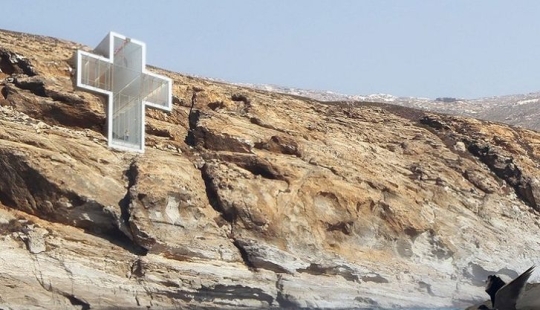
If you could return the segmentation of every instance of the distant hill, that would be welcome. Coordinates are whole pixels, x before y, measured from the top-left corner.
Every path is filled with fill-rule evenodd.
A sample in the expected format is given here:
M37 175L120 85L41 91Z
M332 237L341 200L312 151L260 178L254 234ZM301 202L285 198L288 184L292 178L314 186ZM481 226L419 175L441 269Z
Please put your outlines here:
M540 92L536 92L532 93L489 97L477 99L464 99L448 97L440 97L435 99L408 97L398 97L386 94L356 95L348 95L327 91L310 90L270 85L240 84L241 85L258 89L306 97L321 101L377 102L394 104L414 108L453 115L467 116L485 120L500 122L540 131Z

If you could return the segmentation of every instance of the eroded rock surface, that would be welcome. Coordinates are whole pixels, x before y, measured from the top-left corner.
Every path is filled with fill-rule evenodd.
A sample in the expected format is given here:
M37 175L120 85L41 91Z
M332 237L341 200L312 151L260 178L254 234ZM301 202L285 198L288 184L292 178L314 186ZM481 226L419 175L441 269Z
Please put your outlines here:
M320 308L379 307L434 307L465 306L485 300L484 281L488 274L501 273L511 276L539 261L540 133L499 124L433 114L382 104L343 106L206 81L155 68L150 69L173 79L174 106L172 112L147 111L147 153L133 154L107 149L104 134L106 99L73 88L73 53L82 45L51 38L1 31L0 36L0 171L0 307L9 309L50 308L188 308L295 307Z

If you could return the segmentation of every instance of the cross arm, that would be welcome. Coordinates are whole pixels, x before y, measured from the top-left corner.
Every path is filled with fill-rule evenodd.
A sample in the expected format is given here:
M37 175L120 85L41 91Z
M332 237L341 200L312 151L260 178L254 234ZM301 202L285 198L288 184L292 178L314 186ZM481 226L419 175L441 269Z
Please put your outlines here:
M77 85L82 88L106 94L109 94L112 89L112 62L107 58L82 51L77 51Z

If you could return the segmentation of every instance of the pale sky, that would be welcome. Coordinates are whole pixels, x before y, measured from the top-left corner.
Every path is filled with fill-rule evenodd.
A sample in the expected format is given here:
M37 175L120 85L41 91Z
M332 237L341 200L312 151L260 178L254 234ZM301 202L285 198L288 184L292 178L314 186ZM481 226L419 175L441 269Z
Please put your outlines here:
M106 0L79 1L67 0L33 1L28 0L5 0L1 2L0 28L67 39L95 47L110 30L147 43L147 63L172 71L241 83L270 84L308 89L325 90L354 95L384 93L399 96L472 98L540 91L540 1L456 0L374 0L370 1L352 0L194 0L124 1Z

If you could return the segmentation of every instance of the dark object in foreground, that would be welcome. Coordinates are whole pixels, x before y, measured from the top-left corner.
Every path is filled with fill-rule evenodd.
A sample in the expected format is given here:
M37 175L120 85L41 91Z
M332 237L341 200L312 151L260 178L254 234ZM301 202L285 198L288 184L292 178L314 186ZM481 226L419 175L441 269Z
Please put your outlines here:
M485 292L490 296L493 309L502 310L515 310L517 301L527 281L534 270L535 266L532 266L511 282L507 284L499 277L495 275L488 276ZM484 304L477 309L489 309Z

